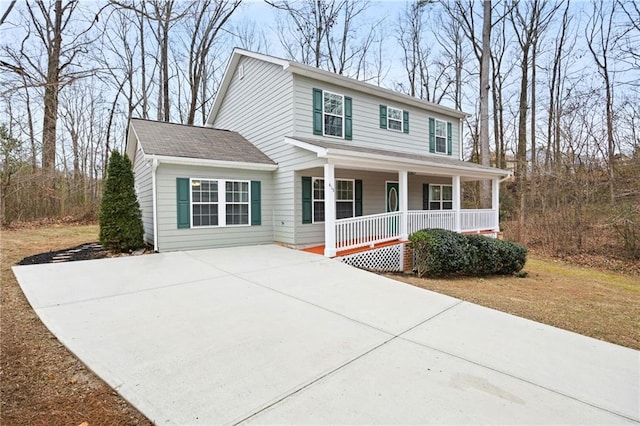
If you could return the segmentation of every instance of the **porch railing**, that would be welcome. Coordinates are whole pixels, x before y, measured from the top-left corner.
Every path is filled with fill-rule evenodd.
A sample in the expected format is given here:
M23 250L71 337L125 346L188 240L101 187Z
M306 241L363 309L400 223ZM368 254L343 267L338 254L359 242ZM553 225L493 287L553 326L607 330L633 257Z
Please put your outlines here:
M428 211L418 210L416 211L408 211L408 233L411 234L420 230L428 228L437 228L451 230L455 230L455 212L451 210Z
M461 230L466 232L471 231L476 231L497 229L498 225L498 216L496 210L490 209L471 209L460 211Z
M336 220L336 250L345 250L373 245L379 243L398 239L400 235L400 226L401 212L384 213Z
M410 234L422 229L431 228L445 229L455 231L456 229L456 212L453 210L440 210L436 211L419 210L408 212L408 233ZM498 224L498 220L496 211L491 209L474 209L472 210L460 210L460 230L463 232L468 232L484 230L497 229Z
M401 212L398 211L336 220L335 224L336 238L336 250L346 250L374 245L383 242L397 240L400 236ZM456 210L441 210L435 211L417 210L415 211L408 211L407 224L408 235L425 228L437 228L456 231ZM490 209L478 209L474 210L460 210L460 231L469 232L493 229L497 229L498 224L497 211Z

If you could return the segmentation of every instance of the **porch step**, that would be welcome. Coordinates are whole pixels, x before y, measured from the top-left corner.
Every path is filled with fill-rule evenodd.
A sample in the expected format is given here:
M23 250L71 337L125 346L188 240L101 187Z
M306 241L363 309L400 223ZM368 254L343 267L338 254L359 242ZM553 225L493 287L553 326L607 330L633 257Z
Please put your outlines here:
M375 244L372 246L368 246L352 249L346 250L342 250L337 252L335 257L341 257L372 250L380 248L395 245L403 242L399 239ZM324 254L325 245L319 245L302 249L302 251L321 255L325 255Z

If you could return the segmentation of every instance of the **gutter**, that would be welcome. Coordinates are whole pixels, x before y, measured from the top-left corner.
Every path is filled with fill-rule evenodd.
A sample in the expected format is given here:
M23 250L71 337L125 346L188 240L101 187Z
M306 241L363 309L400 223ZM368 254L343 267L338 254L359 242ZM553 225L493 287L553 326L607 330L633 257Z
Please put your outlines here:
M278 169L278 164L243 162L217 160L190 158L188 157L163 156L165 155L148 154L146 158L164 163L181 165L202 166L249 170L266 171L274 171Z

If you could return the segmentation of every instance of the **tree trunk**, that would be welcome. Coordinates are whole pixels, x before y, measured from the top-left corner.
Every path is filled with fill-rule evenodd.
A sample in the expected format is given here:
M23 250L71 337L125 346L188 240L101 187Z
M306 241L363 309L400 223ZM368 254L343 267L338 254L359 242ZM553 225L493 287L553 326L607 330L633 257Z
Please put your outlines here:
M528 90L528 57L529 47L528 45L523 48L523 56L521 60L521 75L519 105L518 130L518 140L516 156L516 179L518 194L520 198L520 205L519 218L520 226L523 227L525 218L525 204L524 202L526 190L525 190L527 170L527 114L528 98L527 94Z
M491 0L484 0L482 39L482 48L480 74L480 148L481 165L490 166L489 129L489 88L490 60L491 56L490 49L491 23ZM488 208L491 204L491 182L483 179L481 187L481 208Z
M42 143L42 166L45 171L51 173L55 170L56 144L56 135L59 85L60 60L60 56L62 40L62 20L63 10L61 1L56 1L54 8L54 26L52 30L52 38L51 43L48 47L47 58L48 62L44 100L43 126Z

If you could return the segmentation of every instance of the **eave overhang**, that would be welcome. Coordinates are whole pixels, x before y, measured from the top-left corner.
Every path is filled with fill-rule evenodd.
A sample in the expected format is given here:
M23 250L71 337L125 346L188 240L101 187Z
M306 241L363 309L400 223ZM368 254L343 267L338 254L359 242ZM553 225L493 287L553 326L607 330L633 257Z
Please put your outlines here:
M439 176L460 176L468 180L489 179L502 179L511 176L511 171L481 166L471 163L467 165L460 161L461 164L447 164L435 161L431 161L425 156L417 156L409 158L399 153L394 153L389 151L384 153L367 151L366 149L356 150L346 148L325 147L290 137L285 137L285 142L297 147L316 153L318 158L325 159L334 165L352 169L357 169L377 171L399 171L404 170L410 172Z
M168 164L211 167L237 169L263 171L273 171L277 170L278 166L277 164L229 161L183 157L170 156L151 154L146 154L145 158L151 161L156 160L161 164Z

